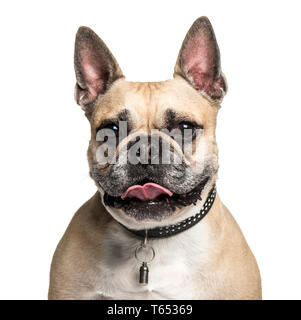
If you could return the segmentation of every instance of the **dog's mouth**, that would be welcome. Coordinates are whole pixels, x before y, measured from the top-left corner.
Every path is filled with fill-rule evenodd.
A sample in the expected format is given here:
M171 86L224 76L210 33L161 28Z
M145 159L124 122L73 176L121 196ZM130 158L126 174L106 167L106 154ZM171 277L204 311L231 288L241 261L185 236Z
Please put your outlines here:
M164 217L172 215L177 209L194 204L199 200L201 200L201 194L209 179L209 177L205 177L194 189L187 193L182 194L178 194L169 190L169 189L150 180L143 180L138 184L131 186L120 196L112 196L105 192L104 197L104 201L105 205L122 210L128 215L138 220L152 219L153 220L162 220Z
M143 201L149 201L154 200L160 196L161 195L166 195L170 197L174 194L168 189L158 184L151 182L147 182L145 183L138 184L130 187L121 195L121 199L131 198L135 198L140 200Z

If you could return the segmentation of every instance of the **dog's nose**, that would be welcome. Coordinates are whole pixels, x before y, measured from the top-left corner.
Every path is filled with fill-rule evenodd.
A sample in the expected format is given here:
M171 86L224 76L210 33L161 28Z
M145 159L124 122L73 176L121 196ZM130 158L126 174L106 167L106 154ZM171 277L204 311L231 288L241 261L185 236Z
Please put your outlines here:
M147 164L151 164L151 156L152 152L151 150L152 148L150 143L149 142L147 146L145 146L145 158L144 156L144 152L141 152L141 148L138 149L136 153L137 161L138 159L140 163L145 164L144 162L148 161L147 162Z
M128 143L127 148L127 154L128 162L131 164L135 164L144 163L142 164L148 163L148 144L149 146L148 137L146 136L139 136L137 137L136 137Z
M131 164L159 164L162 162L163 142L161 137L143 136L145 137L137 137L129 143L127 147L128 151L128 159Z
M155 142L157 143L151 143L148 147L148 157L149 155L148 162L150 164L160 164L160 161L162 153L162 141L161 136L158 141Z

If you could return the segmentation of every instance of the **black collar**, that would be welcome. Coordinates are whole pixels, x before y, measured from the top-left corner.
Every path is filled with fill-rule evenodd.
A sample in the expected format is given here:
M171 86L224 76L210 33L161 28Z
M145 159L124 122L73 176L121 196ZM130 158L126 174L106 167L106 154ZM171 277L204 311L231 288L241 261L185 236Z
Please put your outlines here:
M166 238L180 233L192 227L202 220L210 210L214 202L216 195L216 188L215 184L209 193L205 202L202 208L198 213L193 216L186 219L176 224L163 227L159 227L147 230L147 238ZM139 237L144 238L146 234L146 230L139 230L129 229L123 225L124 228Z

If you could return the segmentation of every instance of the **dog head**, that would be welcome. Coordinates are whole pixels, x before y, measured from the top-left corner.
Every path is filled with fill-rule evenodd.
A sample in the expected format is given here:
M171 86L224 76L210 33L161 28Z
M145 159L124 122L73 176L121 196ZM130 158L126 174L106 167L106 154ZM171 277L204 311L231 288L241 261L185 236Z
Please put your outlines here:
M219 50L211 24L205 16L195 21L185 37L176 62L173 79L161 82L151 82L147 83L126 81L116 60L101 39L90 28L82 27L77 31L75 47L75 64L76 80L75 99L83 109L91 125L91 138L88 151L88 158L91 176L98 188L105 206L115 219L129 227L141 228L157 226L183 219L187 208L197 203L216 178L218 167L218 152L215 139L216 119L221 100L226 92L226 80L221 72Z

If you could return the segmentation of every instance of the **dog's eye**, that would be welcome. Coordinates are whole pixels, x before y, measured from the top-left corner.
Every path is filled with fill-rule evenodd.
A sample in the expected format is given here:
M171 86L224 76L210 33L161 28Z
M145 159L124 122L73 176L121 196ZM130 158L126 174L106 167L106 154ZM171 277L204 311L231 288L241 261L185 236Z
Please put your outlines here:
M189 129L191 129L191 130L195 128L194 124L193 124L189 122L182 122L178 124L177 128L181 130L182 131Z
M202 125L198 125L194 123L187 121L183 121L177 124L176 129L180 130L184 136L185 139L193 139L196 137L197 129L203 129L203 127Z
M105 127L108 129L110 129L114 131L114 132L118 132L119 130L119 128L116 124L112 123L113 124L109 124Z
M111 122L109 123L105 123L100 126L97 130L97 132L100 130L105 129L109 129L115 132L116 135L119 131L119 126L115 123Z

